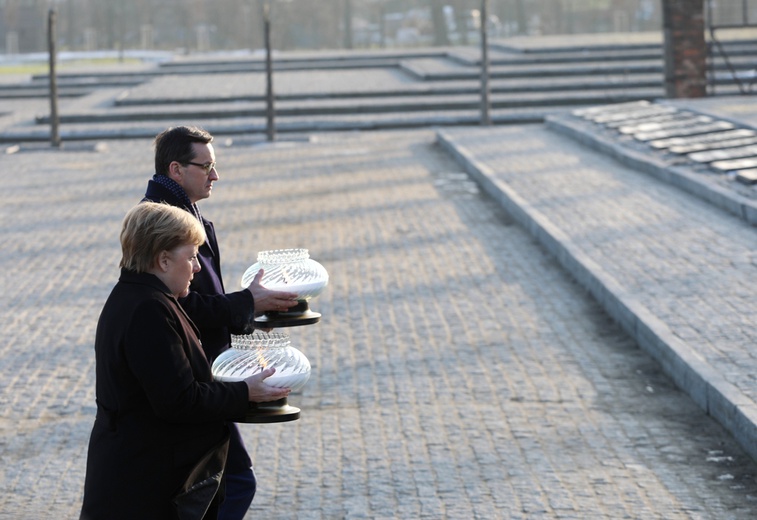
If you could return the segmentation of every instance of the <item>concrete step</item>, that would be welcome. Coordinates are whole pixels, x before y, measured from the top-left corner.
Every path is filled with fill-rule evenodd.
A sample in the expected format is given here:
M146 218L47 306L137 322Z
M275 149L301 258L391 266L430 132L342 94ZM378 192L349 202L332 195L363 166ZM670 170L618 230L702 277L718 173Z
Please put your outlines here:
M275 106L276 118L361 114L374 114L418 112L449 112L480 109L481 103L480 95L471 95L426 97L422 96L371 99L367 98L332 100L304 100L279 102ZM167 120L192 118L197 120L266 117L266 106L262 101L210 104L199 107L195 104L176 106L169 104L142 109L132 106L121 108L105 108L75 113L62 113L59 117L61 123L90 123L97 124L107 122L130 121ZM514 108L580 106L601 103L609 103L654 98L662 95L662 90L650 88L631 91L616 91L592 90L568 92L558 96L541 94L493 95L490 100L492 110ZM49 115L35 117L36 124L50 124Z
M358 131L459 126L478 126L481 120L480 109L442 112L400 112L369 115L353 114L276 118L275 123L276 133L285 136L316 132ZM141 120L129 122L73 123L60 125L60 134L63 141L90 141L139 138L152 139L168 125L165 120L146 121ZM267 129L265 117L213 119L200 120L190 117L171 120L171 124L201 125L216 136L265 136ZM535 107L518 109L492 110L491 119L495 125L529 124L542 123L547 115L571 109ZM0 130L0 143L9 144L28 142L42 142L50 140L50 125L31 125L23 124Z
M282 88L276 88L274 97L276 101L290 101L340 99L412 97L416 96L429 97L477 95L481 92L481 82L477 79L457 82L421 82L398 84L389 86L369 85L362 89L346 90L311 90L296 92L282 92ZM489 91L493 94L505 94L551 92L567 92L601 90L656 89L662 88L659 74L649 74L628 78L622 75L598 77L594 76L504 81L492 80ZM143 105L229 103L260 101L266 100L259 86L264 82L255 76L255 82L248 86L247 93L204 93L188 96L176 93L158 96L152 94L148 97L135 90L128 91L114 101L116 106L136 106ZM722 81L721 85L726 86L732 82Z

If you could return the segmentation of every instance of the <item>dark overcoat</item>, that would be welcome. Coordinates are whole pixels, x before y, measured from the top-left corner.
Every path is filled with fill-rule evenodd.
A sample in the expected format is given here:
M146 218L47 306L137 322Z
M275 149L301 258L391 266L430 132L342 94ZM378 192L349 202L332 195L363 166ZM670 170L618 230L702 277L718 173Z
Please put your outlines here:
M201 269L194 277L191 283L189 296L181 299L182 305L192 320L200 330L204 350L211 364L218 354L229 347L230 333L239 334L250 334L254 329L254 302L250 291L244 290L226 293L222 278L220 251L213 223L204 217L200 217L208 239L200 246L198 254ZM144 199L154 202L164 202L193 213L192 209L166 187L150 179L147 187Z
M176 518L171 501L192 467L204 453L225 436L227 419L243 416L247 409L248 393L245 382L224 383L213 381L209 365L198 340L196 328L176 299L155 275L122 270L120 278L104 306L97 327L95 345L97 414L89 445L82 513L82 519L139 520Z
M199 247L198 258L202 269L194 275L188 296L179 300L182 306L200 331L200 336L205 353L210 363L223 351L230 347L230 334L251 334L254 329L254 302L251 293L246 289L226 294L222 279L220 252L213 223L204 217L200 218L206 233L206 242ZM227 466L228 473L240 473L252 467L252 462L246 450L238 428L232 422L229 426L231 434ZM183 209L193 214L193 210L168 188L150 179L143 200L166 203Z

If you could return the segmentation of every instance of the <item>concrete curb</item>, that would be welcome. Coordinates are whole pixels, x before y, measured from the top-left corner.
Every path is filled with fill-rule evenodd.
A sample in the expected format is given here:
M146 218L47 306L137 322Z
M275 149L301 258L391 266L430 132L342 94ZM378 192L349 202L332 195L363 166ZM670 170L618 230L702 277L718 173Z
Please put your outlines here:
M695 351L672 334L667 326L635 298L631 296L598 264L585 254L558 228L506 184L498 180L494 172L486 165L480 162L463 146L458 145L441 129L437 134L437 142L447 152L473 177L482 188L532 235L536 238L581 285L587 289L606 311L639 345L660 363L666 374L704 410L729 431L740 444L752 457L757 459L757 405L737 388L728 382Z

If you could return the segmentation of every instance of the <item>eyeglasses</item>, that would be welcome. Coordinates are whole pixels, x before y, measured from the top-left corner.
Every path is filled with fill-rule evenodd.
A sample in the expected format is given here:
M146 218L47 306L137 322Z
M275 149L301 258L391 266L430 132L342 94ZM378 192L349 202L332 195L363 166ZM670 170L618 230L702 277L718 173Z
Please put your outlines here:
M216 162L214 162L203 164L189 161L184 164L189 165L193 165L198 167L202 169L205 173L207 175L212 171L210 170L214 170L216 166Z

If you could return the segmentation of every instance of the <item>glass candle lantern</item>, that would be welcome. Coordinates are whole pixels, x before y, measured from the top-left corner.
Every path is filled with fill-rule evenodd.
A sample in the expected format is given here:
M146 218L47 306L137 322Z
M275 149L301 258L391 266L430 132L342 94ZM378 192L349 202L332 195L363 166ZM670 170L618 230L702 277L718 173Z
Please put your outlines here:
M248 268L242 278L241 287L248 287L261 268L265 271L260 283L265 287L272 290L292 292L297 294L298 304L287 311L279 312L268 312L255 319L256 325L260 328L268 329L282 327L312 324L320 320L321 314L310 310L309 301L321 294L328 283L329 277L325 268L319 263L311 259L307 249L282 249L258 252L257 262Z
M309 379L311 368L309 361L304 354L292 346L288 335L280 332L270 332L256 331L250 335L232 335L231 348L223 352L217 357L212 366L212 373L215 380L222 381L241 381L260 372L269 367L276 368L275 373L264 380L265 384L280 388L287 387L294 392L300 390ZM237 422L265 423L291 421L299 418L300 410L288 404L287 398L265 403L251 403L245 417Z

